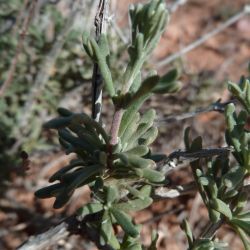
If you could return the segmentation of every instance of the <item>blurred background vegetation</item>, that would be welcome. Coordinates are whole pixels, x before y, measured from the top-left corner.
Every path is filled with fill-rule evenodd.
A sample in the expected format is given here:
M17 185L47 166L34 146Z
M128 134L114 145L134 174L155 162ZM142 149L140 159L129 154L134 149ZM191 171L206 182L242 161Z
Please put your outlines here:
M57 106L62 106L74 111L90 113L92 65L82 48L81 35L84 30L94 32L94 18L99 1L93 0L7 0L0 0L0 88L8 85L0 95L0 222L4 227L0 231L0 249L13 249L31 234L44 230L41 224L46 221L47 225L53 225L65 215L70 213L83 202L87 202L88 197L86 189L75 195L75 200L59 213L51 210L51 201L36 201L32 193L47 182L47 176L68 161L71 156L64 156L53 133L42 129L42 124L55 115ZM157 109L158 114L160 135L154 148L167 154L183 146L182 140L184 127L191 125L194 134L203 135L206 146L223 146L224 140L222 134L224 127L223 116L217 113L204 114L194 118L179 122L168 122L163 120L169 115L192 111L200 107L206 107L220 98L227 101L226 83L227 79L236 80L246 72L250 54L250 17L244 17L234 24L196 49L167 65L160 66L163 59L191 43L242 10L245 4L249 4L249 0L213 0L209 1L201 0L177 1L165 1L172 12L169 25L154 54L145 67L155 68L162 74L175 65L182 72L183 90L177 95L153 98L147 104L144 109L150 106ZM145 220L151 216L173 210L181 202L183 206L182 210L172 214L169 219L162 217L145 228L145 242L149 237L147 227L157 227L160 231L161 249L184 249L185 241L178 241L178 235L182 235L175 222L188 211L194 213L195 209L203 209L191 206L190 198L199 198L189 196L178 200L158 203L138 216L139 220ZM112 53L110 60L115 80L118 81L116 72L123 70L127 55L123 53L123 49L129 41L127 11L129 3L141 1L123 0L111 0L111 18L108 36ZM104 94L103 120L108 128L112 113ZM172 182L178 184L188 177L188 170L184 170L177 176L173 176ZM69 247L64 241L63 246L55 246L55 249L77 249L72 240L68 240ZM23 149L30 155L30 169L26 171L26 157L21 158ZM227 232L236 249L241 249L231 232ZM198 222L193 215L191 223L199 230ZM177 238L169 239L177 232ZM85 249L90 249L86 242Z

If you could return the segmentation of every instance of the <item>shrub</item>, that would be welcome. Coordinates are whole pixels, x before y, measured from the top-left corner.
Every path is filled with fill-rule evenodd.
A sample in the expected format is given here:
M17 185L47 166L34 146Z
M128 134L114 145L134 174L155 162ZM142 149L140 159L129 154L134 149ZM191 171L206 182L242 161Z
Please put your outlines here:
M82 219L88 217L92 219L88 224L99 232L98 245L108 245L113 249L144 249L139 239L140 225L135 225L130 215L131 212L139 211L151 205L154 198L154 192L157 187L166 185L166 168L158 166L169 164L169 156L153 153L149 145L154 142L158 133L157 128L154 124L156 113L154 109L150 109L142 114L138 111L142 104L154 94L162 94L173 93L179 90L181 85L178 79L179 75L176 69L171 70L163 76L159 76L156 71L149 72L147 76L142 79L141 72L144 62L148 59L160 38L168 19L168 14L162 0L153 0L146 4L139 4L131 6L129 13L131 24L131 43L128 48L129 61L125 71L120 74L119 81L114 81L109 64L110 53L106 35L102 34L98 43L87 33L83 33L83 45L86 52L93 62L98 64L104 83L105 88L114 106L114 113L110 131L104 128L101 123L96 121L84 113L74 113L64 108L59 108L58 112L60 116L47 122L43 127L57 130L60 143L65 150L67 154L76 153L76 158L70 164L62 168L50 177L49 181L56 183L36 191L35 195L39 198L46 198L55 197L54 208L60 208L68 202L76 189L86 185L90 186L92 197L91 202L79 209L77 213ZM201 136L190 141L188 128L185 133L186 154L197 155L190 164L196 186L208 211L209 217L211 222L200 238L195 238L186 220L181 225L187 236L190 249L224 249L225 243L214 241L214 233L224 224L228 224L239 234L246 249L250 249L250 245L248 237L250 233L250 211L244 211L244 207L247 201L247 188L243 184L250 171L250 132L245 128L250 110L250 86L249 79L242 77L239 84L229 83L229 90L241 105L240 111L235 111L235 104L229 103L225 110L225 115L227 127L225 134L227 143L229 148L218 154L203 154L202 141ZM147 249L156 249L157 234L153 233L151 246ZM114 225L119 225L124 233L122 238L114 230Z

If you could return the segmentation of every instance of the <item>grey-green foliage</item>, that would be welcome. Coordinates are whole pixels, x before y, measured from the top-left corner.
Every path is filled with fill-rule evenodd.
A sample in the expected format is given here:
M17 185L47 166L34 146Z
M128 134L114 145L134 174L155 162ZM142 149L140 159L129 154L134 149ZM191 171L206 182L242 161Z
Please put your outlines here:
M42 132L41 117L54 114L57 106L63 94L77 87L79 83L91 78L92 66L86 55L82 51L80 44L82 31L78 28L72 30L65 39L64 45L55 62L55 67L48 72L49 79L39 95L35 99L29 125L21 129L20 126L16 126L22 119L24 112L24 107L29 97L32 93L32 89L36 78L43 66L44 59L51 49L57 40L58 35L62 32L65 23L68 17L63 16L55 4L49 4L49 1L43 1L40 6L42 11L36 13L31 23L24 40L21 52L20 51L15 71L10 85L0 100L0 111L1 115L0 128L0 164L4 166L1 172L0 179L7 177L4 171L11 171L12 166L16 165L16 161L20 147L13 147L20 139L22 148L29 151L35 147L37 148L47 146L46 140L41 137ZM19 11L21 11L24 19L28 13L24 6L24 0L10 0L8 1L0 1L0 54L1 58L0 67L0 87L5 80L11 64L11 62L15 55L18 42L18 34L22 31L20 27L22 25L23 19L18 19ZM17 148L17 150L10 153L11 148ZM18 27L18 21L20 22Z
M110 53L107 38L103 34L98 42L87 33L83 34L83 46L91 60L98 64L103 78L105 87L114 105L115 115L120 115L121 119L114 120L112 124L118 126L116 133L109 132L85 113L75 113L63 108L58 109L59 117L47 122L44 127L58 130L59 142L67 153L76 153L76 158L70 164L60 169L50 178L50 182L57 182L36 192L37 198L44 198L55 197L54 207L59 208L66 204L76 189L86 184L90 187L92 194L92 201L77 212L80 217L90 216L100 218L89 222L89 225L98 230L100 235L99 244L104 245L108 244L114 249L143 249L139 237L140 227L133 222L129 212L138 211L147 207L153 202L151 191L155 186L164 185L165 181L165 175L157 170L156 163L161 156L152 154L150 145L156 139L158 132L154 124L155 112L152 108L143 114L139 112L141 106L152 94L167 93L172 93L178 90L180 86L178 80L179 72L175 69L168 72L164 76L160 76L154 71L149 72L146 78L142 79L141 71L144 63L148 58L156 45L165 27L168 17L168 13L162 0L153 0L144 5L140 4L132 6L130 10L131 28L131 43L128 48L129 61L125 71L121 72L116 80L109 64ZM207 208L212 223L226 223L232 226L240 235L246 248L249 249L248 239L249 213L242 211L247 198L244 192L243 181L249 173L249 132L245 130L246 119L249 114L249 80L243 79L238 91L232 91L244 106L245 110L237 114L232 104L228 106L225 113L228 127L226 134L228 145L234 147L233 151L237 164L233 166L228 157L221 156L207 160L207 169L199 159L192 162L191 167L198 189ZM187 223L185 221L182 226L188 238L189 249L222 249L224 244L215 242L212 237L196 239ZM195 140L189 141L188 129L185 134L185 141L187 152L195 152L202 149L202 138L198 136ZM119 225L125 234L122 240L115 235L114 225ZM150 249L156 249L157 236L153 235ZM237 90L238 86L231 83L229 88Z
M242 106L241 110L237 111L233 103L227 105L225 115L227 127L225 135L228 146L232 148L232 153L236 162L230 162L229 156L220 156L213 159L209 159L207 163L207 168L204 168L204 164L200 160L196 160L191 163L193 174L203 201L208 210L209 217L212 223L216 223L221 222L230 225L240 236L244 245L245 249L250 249L250 211L244 211L248 196L244 188L244 181L250 173L250 133L246 128L247 122L250 112L250 105L248 93L250 86L250 81L246 78L242 77L239 84L229 82L228 87L234 98L238 99ZM200 239L195 239L187 222L183 222L183 229L186 233L188 240L190 249L220 249L223 247L213 246L212 238ZM188 136L189 130L186 130L185 141L187 151L192 152L202 149L202 143L201 136L190 142Z
M177 81L178 75L176 71L172 71L163 77L150 73L146 79L141 79L141 70L144 63L156 45L164 29L168 16L165 4L160 0L154 0L144 5L136 5L130 9L130 14L132 30L132 39L128 51L130 59L126 71L120 73L119 79L124 79L120 82L115 81L109 63L110 52L106 35L101 35L98 43L85 32L83 36L83 47L90 58L98 64L108 93L116 109L124 113L119 126L118 141L116 145L111 144L111 134L86 114L82 113L77 114L63 108L58 109L60 117L53 119L45 124L44 127L58 130L59 141L67 153L76 153L77 158L58 171L50 178L50 182L58 181L57 183L41 189L35 193L37 197L42 198L56 197L54 207L58 208L63 206L70 198L76 189L84 185L88 184L93 194L93 201L78 211L80 216L98 214L102 220L93 222L93 226L99 228L100 234L100 244L109 244L115 249L142 249L139 239L139 228L134 223L129 213L133 211L138 211L147 207L152 203L151 190L153 186L163 183L165 176L160 172L156 170L156 162L149 146L157 138L158 130L154 125L155 111L151 109L141 115L138 111L143 102L153 94L158 92L165 93L175 92L180 86ZM114 224L119 224L125 234L123 241L118 240L113 229Z

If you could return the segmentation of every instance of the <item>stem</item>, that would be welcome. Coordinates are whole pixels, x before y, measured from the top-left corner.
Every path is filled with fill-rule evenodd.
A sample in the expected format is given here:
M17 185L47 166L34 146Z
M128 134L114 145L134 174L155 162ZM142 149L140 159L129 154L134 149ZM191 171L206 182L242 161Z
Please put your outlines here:
M196 174L196 169L200 168L199 167L199 160L201 159L198 159L190 163L191 167L192 175L193 173L194 180L198 189L198 191L200 194L205 205L207 206L208 202L208 200L205 193L204 187L199 183L198 178Z
M94 66L92 77L92 117L95 121L100 122L101 117L102 105L102 98L103 80L99 67L97 63L95 63ZM107 30L108 22L107 23L109 12L109 7L110 1L108 0L100 0L97 13L95 17L96 36L96 40L98 43L101 34L106 34Z
M142 60L138 60L140 61L136 61L134 64L130 63L128 65L126 71L124 75L124 84L121 92L124 94L128 92L131 85L135 77L142 65L144 61ZM118 134L122 118L124 111L123 109L119 109L115 111L112 122L110 134L111 134L111 139L110 144L112 145L116 145L118 142Z
M180 114L169 115L161 119L157 119L156 122L159 123L165 123L176 122L194 117L200 114L214 111L215 112L223 113L225 111L225 107L229 104L232 103L236 103L236 99L234 99L223 103L219 100L214 103L211 104L207 107L197 109L194 111L189 112Z
M122 89L122 93L124 94L128 92L135 78L140 71L141 68L145 60L146 59L144 55L142 55L141 58L135 61L131 61L128 65L125 72L124 76L124 80Z
M123 109L118 109L120 110L115 111L112 122L110 134L111 134L111 139L110 144L112 145L116 145L118 142L118 134L120 125L124 111Z
M200 237L203 238L212 238L217 230L221 227L224 222L223 220L220 220L216 223L212 223L210 222L207 226L205 230Z

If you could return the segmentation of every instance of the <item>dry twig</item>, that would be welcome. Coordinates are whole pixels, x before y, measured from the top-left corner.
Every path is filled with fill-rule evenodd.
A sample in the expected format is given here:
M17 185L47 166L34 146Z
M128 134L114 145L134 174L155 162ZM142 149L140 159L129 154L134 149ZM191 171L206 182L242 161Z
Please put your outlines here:
M227 102L223 103L219 102L221 101L219 100L204 108L200 108L194 111L190 112L184 113L177 115L176 114L167 116L165 118L157 119L156 122L157 124L166 123L175 122L190 118L194 117L200 114L209 112L213 111L222 113L225 109L228 104L236 102L234 101L236 100L231 100Z
M158 62L157 65L160 68L172 62L176 59L187 53L196 48L205 42L212 37L218 34L239 20L246 15L250 13L250 8L247 4L244 9L237 14L230 18L225 22L219 26L219 27L204 35L200 38L190 44L176 53L171 55L168 57Z
M95 63L94 66L92 80L92 116L96 121L100 121L102 106L102 98L103 80L97 63ZM107 31L108 20L109 10L109 0L100 0L97 13L95 17L96 36L96 40L98 41L100 37L101 34L105 34Z
M54 245L61 239L63 239L71 234L79 234L88 239L96 243L98 249L105 250L114 250L108 245L100 245L99 242L99 232L96 230L88 226L88 222L86 219L82 221L80 221L75 217L77 216L71 216L67 218L62 222L56 226L52 228L51 228L45 232L35 236L30 237L29 239L18 248L18 250L41 250L45 249Z

